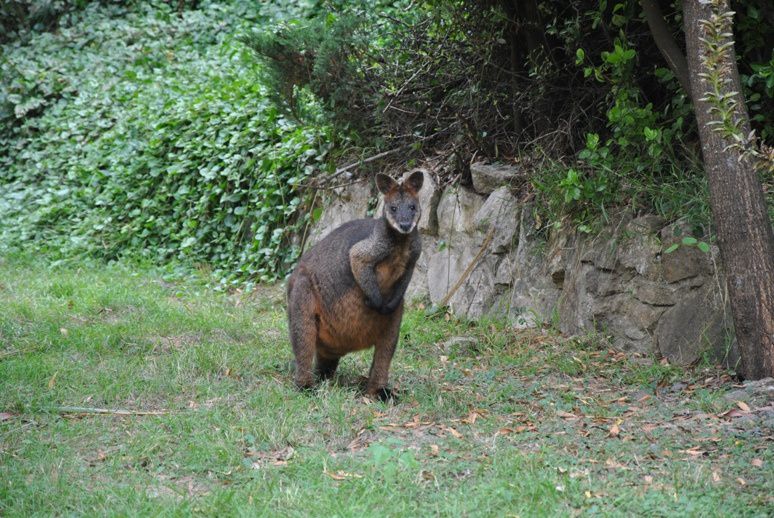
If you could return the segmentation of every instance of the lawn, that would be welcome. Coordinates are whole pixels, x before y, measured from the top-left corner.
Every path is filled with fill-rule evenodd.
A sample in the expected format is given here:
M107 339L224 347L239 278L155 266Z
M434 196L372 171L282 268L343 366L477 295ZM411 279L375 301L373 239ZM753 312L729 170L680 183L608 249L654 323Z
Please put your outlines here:
M629 358L607 348L600 337L561 338L550 329L517 331L496 322L463 322L442 314L426 317L420 305L407 312L390 377L399 401L386 404L365 399L360 388L370 362L370 351L345 357L335 380L310 393L300 393L293 387L282 285L262 287L250 293L224 293L208 287L206 274L172 281L157 271L120 264L53 267L29 259L0 258L0 516L26 516L36 514L367 516L564 516L568 515L729 516L771 516L774 512L774 403L766 387L737 385L726 373L708 365L683 370L646 357Z

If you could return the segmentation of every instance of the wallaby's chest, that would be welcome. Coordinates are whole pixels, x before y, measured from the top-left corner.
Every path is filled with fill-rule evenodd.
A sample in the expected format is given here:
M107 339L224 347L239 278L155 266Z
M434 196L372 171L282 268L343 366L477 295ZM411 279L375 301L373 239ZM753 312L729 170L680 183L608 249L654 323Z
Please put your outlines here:
M376 265L375 270L377 281L382 292L389 290L405 272L410 261L411 255L411 250L409 246L403 246L395 248L389 256Z

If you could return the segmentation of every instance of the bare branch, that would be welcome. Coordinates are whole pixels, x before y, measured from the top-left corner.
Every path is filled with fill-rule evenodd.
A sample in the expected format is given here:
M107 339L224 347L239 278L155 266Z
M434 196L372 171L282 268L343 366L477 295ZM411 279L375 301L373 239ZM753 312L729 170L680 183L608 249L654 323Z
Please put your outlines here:
M656 0L640 0L650 31L658 48L668 65L670 69L675 75L679 82L684 92L690 97L691 92L687 60L685 56L675 41L666 23Z

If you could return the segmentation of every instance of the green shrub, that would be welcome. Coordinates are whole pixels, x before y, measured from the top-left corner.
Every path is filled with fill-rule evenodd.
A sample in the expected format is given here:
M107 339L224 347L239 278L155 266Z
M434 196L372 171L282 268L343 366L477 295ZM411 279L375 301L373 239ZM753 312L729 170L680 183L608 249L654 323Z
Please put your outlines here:
M109 259L127 255L157 261L207 262L222 271L223 278L272 278L283 273L294 261L299 249L292 239L306 219L300 187L312 172L326 168L331 136L323 123L300 126L278 111L262 85L262 71L236 37L249 15L243 4L208 4L179 18L166 4L145 4L117 18L111 9L90 9L56 34L38 34L25 43L6 45L0 65L4 73L2 90L13 105L13 120L0 135L1 172L0 220L9 223L0 226L0 247L22 246L65 259L87 254Z

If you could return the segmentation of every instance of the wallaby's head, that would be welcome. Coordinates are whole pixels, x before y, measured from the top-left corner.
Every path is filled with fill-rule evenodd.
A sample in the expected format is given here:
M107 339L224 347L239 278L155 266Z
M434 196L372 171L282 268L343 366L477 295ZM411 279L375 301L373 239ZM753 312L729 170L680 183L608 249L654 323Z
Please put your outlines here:
M390 226L400 233L407 234L411 233L418 223L421 213L418 194L423 184L424 177L422 171L415 171L404 181L400 182L384 174L377 174L376 179L376 184L379 190L384 196L384 216Z

